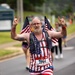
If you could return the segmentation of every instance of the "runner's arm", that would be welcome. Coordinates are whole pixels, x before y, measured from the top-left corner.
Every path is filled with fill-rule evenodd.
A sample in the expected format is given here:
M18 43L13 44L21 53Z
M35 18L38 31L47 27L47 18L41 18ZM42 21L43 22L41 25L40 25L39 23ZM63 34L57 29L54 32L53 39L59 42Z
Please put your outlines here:
M18 23L18 21L16 17L13 22L13 24L11 30L11 38L15 40L22 41L23 41L27 38L23 37L27 35L23 34L16 34L16 27Z
M50 37L59 38L63 37L65 34L65 28L62 24L62 30L60 32L52 31L48 30L48 33Z

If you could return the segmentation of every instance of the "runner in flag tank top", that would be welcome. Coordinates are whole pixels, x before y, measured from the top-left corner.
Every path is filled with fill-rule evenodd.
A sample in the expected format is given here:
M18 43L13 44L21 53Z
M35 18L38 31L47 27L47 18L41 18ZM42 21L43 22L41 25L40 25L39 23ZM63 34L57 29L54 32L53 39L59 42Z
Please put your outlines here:
M52 55L51 51L49 47L50 47L48 43L49 41L47 40L53 37L54 38L58 38L63 37L64 33L64 27L62 24L62 31L61 32L57 32L48 30L47 32L49 36L50 37L46 37L45 33L46 35L46 33L42 31L42 24L39 18L38 17L34 17L32 21L30 27L31 25L30 29L31 27L31 32L30 33L16 34L16 27L18 23L18 20L15 18L13 22L13 25L11 31L11 38L18 41L22 41L26 40L30 46L30 52L31 56L30 59L31 57L30 62L30 67L29 65L30 70L28 71L30 71L30 75L53 75L53 66ZM32 39L31 37L32 35Z

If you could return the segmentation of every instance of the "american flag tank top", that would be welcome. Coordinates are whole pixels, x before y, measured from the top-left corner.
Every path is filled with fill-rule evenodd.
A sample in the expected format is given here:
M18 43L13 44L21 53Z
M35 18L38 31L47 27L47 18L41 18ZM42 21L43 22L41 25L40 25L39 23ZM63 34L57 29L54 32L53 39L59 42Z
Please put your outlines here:
M45 37L45 33L43 33L43 37L42 38L39 42L40 42L40 46L41 54L31 54L31 58L29 59L31 60L30 63L30 72L40 72L44 70L49 68L53 68L52 59L51 55L51 51L48 49L47 48L46 40Z

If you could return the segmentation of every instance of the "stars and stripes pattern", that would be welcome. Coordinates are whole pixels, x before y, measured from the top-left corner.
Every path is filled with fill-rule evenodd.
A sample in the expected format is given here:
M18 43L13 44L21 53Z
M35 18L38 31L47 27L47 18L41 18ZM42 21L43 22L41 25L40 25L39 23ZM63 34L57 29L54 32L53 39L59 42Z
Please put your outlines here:
M47 48L46 45L47 47L46 43L45 36L43 33L44 37L41 39L43 39L40 43L41 48L40 48L42 53L40 54L32 54L31 57L30 61L31 59L30 64L30 71L32 72L37 71L35 72L39 71L37 72L42 71L44 72L40 72L43 74L47 74L49 71L49 75L53 75L53 70L52 72L51 68L48 67L52 66L53 66L52 62L51 53ZM21 34L25 32L26 33L32 32L30 31L28 18L27 16L24 23L21 33ZM43 65L37 66L37 64L38 64L40 59L45 59L46 63L45 65L41 64ZM47 23L49 24L47 24L49 29L52 29L52 27L48 25L50 25L48 22L46 16L45 18L45 25ZM30 74L33 75L35 73ZM48 68L49 68L49 69L45 69ZM53 68L54 67L52 67L52 68ZM43 71L43 70L44 70L45 71Z
M32 32L30 30L28 17L26 17L23 27L20 33L21 33L21 34L25 32L26 33ZM54 30L46 17L45 15L44 17L45 25L47 25L48 29L52 31L54 31ZM55 43L59 41L55 38L52 38L52 42Z
M53 27L51 25L46 17L47 16L44 17L45 25L47 25L47 28L52 31L54 31ZM52 38L52 42L55 43L59 42L58 41L58 39L54 38Z
M34 73L30 73L30 75L41 75L39 74L46 75L53 75L53 70L49 69L44 70L43 72L39 73L38 72Z
M25 20L23 27L20 33L21 34L25 32L26 33L32 32L30 30L30 29L28 17L26 17ZM49 30L54 31L54 29L52 27L50 23L46 17L45 15L44 17L45 25L46 25L48 26L47 27ZM58 41L59 40L55 38L51 38L53 43L56 45ZM45 26L45 27L46 27L46 26Z
M20 33L21 33L21 34L25 32L26 33L32 32L30 30L28 17L26 17L23 27Z
M48 50L46 41L45 37L45 33L43 31L42 39L39 41L40 43L41 54L32 54L31 57L30 70L30 72L37 72L42 71L48 68L51 69L52 68L53 70L53 67L50 66L53 66L52 61L51 52ZM42 58L44 62L42 63L41 64L39 60L42 60Z

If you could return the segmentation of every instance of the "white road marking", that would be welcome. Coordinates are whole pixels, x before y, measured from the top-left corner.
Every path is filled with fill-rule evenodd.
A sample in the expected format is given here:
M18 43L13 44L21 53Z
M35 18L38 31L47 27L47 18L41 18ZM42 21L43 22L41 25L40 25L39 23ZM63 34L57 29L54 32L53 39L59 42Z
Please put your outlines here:
M73 50L75 47L63 47L63 50Z

